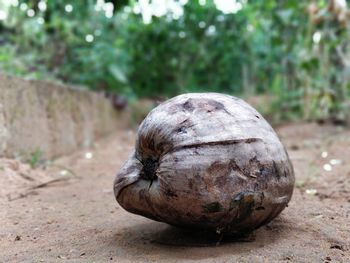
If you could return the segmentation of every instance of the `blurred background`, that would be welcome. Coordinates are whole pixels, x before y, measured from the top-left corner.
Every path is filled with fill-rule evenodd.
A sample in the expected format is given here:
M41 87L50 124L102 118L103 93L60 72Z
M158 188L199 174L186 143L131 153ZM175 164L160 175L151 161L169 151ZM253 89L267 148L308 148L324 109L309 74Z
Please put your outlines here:
M230 262L350 262L350 9L347 0L21 0L0 0L0 187L0 262L7 262L51 262L181 262L185 261ZM126 214L114 201L112 182L117 171L135 148L136 127L153 107L165 99L186 92L221 92L243 98L260 111L274 127L293 164L296 178L293 199L281 216L246 239L211 240L208 244L200 235L185 234L169 227Z
M186 92L198 92L207 91L227 93L245 98L273 122L288 120L313 120L345 124L350 121L349 85L350 77L349 29L350 15L346 0L326 0L310 1L288 0L283 1L273 0L118 0L113 1L101 0L54 0L0 0L0 71L25 78L50 80L84 86L88 89L106 93L112 98L116 107L123 108L127 104L140 104L139 100L155 101Z

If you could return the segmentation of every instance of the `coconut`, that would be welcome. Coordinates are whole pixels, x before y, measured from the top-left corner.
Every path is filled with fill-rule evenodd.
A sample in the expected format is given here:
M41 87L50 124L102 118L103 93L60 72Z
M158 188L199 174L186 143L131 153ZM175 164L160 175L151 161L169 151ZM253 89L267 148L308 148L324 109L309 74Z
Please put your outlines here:
M175 97L161 104L150 112L139 127L135 149L117 175L114 184L114 193L119 204L127 211L176 226L203 229L220 233L236 234L249 232L271 221L286 207L291 198L295 181L293 168L286 151L275 132L265 119L253 108L242 100L232 96L215 93L191 93Z

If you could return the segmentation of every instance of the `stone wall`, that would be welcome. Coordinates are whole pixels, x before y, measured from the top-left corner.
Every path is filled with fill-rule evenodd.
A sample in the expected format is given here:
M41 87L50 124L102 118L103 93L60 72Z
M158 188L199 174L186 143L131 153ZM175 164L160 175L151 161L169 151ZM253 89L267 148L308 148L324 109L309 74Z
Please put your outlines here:
M19 78L0 75L0 157L27 157L37 151L41 151L45 157L50 159L70 153L80 148L86 147L90 147L96 139L109 134L122 126L126 122L122 120L122 113L115 111L109 101L102 94L98 94L77 88L43 81L24 80Z

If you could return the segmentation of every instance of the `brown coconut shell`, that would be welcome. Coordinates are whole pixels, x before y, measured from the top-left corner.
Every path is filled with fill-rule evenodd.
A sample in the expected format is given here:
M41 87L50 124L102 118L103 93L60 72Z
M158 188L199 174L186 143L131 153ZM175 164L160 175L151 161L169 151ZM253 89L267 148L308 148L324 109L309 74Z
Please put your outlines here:
M264 118L253 108L242 100L231 96L214 93L194 93L177 96L163 103L151 111L139 127L135 149L116 177L114 184L114 193L119 204L127 211L176 226L198 228L215 231L219 233L241 233L253 230L275 218L287 205L291 198L295 181L293 168L286 151L274 131Z

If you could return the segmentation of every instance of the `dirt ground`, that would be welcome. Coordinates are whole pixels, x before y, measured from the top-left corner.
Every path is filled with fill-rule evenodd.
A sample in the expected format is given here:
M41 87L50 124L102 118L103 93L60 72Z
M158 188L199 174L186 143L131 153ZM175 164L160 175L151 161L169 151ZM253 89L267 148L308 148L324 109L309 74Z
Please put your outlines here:
M115 201L112 190L112 185L115 174L126 159L133 146L135 133L131 131L122 131L111 137L97 143L93 149L76 153L55 161L47 167L33 170L28 166L13 160L0 159L0 225L0 262L192 262L196 261L207 262L350 262L350 130L339 127L301 123L281 126L277 130L288 151L295 168L296 178L296 185L292 201L279 217L257 230L249 236L236 240L225 238L218 246L216 239L208 236L179 229L125 212Z

